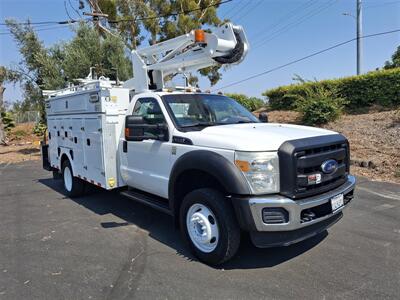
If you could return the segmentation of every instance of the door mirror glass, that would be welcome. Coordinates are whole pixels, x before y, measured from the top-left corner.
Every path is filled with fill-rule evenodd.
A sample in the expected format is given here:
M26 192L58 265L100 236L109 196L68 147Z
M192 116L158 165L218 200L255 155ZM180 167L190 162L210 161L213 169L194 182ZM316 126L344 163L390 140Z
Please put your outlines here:
M132 115L130 116L126 116L125 125L125 139L128 141L141 141L149 139L164 141L168 141L168 126L164 123L157 123L153 124L149 123L147 119L142 116L138 115Z
M127 141L140 141L148 139L151 139L163 141L168 141L169 137L168 132L168 127L160 106L156 98L141 98L136 101L133 111L133 115L126 117L125 133L125 137Z

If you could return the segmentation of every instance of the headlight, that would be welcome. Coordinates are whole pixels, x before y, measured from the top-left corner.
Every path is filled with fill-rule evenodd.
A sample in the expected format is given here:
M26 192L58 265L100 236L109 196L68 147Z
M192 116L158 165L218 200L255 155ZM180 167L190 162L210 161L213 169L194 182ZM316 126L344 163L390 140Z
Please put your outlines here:
M235 152L235 164L241 171L247 180L251 188L253 194L274 193L279 192L280 183L279 166L279 160L276 152Z

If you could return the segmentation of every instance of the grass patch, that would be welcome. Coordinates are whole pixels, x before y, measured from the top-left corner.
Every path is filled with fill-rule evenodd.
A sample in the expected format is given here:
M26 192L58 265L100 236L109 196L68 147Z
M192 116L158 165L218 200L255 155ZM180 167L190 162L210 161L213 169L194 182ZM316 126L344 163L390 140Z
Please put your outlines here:
M28 135L27 132L21 129L18 129L14 131L13 130L12 135L13 135L15 139L21 139L27 136Z

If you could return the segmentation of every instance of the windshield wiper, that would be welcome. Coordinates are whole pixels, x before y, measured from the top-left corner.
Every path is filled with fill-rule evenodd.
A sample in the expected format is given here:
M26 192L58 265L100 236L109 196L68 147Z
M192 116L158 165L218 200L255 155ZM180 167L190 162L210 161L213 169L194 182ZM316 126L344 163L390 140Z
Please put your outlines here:
M188 124L182 125L179 126L183 128L189 127L193 127L210 126L214 126L219 124L212 122L197 122L195 123Z
M247 121L242 120L238 121L232 124L236 124L249 123L257 123L253 121Z

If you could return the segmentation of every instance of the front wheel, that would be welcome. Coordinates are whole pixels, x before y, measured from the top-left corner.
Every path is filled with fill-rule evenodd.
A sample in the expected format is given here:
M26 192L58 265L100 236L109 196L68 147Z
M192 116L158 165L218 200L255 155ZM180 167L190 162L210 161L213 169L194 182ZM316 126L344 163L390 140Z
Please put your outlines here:
M194 254L202 261L208 264L215 265L221 264L234 256L239 248L240 240L240 229L235 216L234 211L232 206L223 194L213 189L206 188L193 191L186 195L180 209L180 225L184 239L189 245Z

